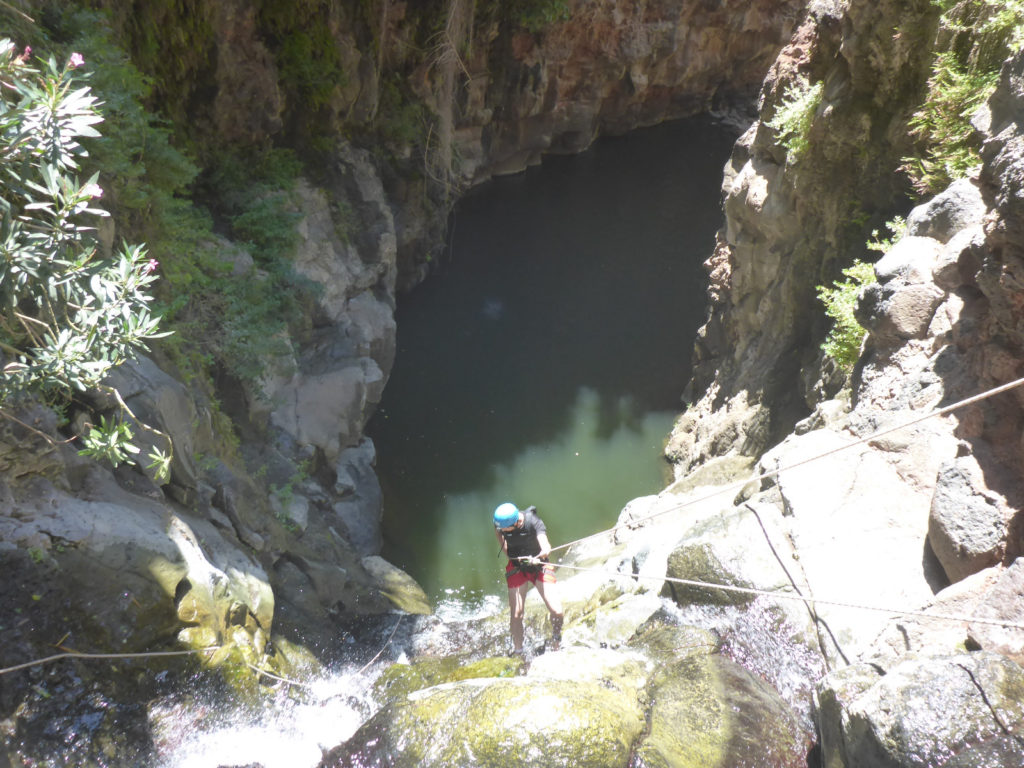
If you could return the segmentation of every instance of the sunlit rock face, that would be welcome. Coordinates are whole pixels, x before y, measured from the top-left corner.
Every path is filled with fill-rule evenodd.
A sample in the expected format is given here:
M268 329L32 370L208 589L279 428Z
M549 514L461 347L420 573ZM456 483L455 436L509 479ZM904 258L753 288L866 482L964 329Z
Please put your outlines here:
M244 145L283 144L305 146L336 136L357 137L362 146L379 146L390 160L386 185L394 203L400 258L399 286L408 288L424 279L428 262L440 253L447 209L461 187L535 164L545 152L575 152L588 147L595 137L710 111L730 114L747 124L764 74L799 22L808 0L726 0L718 4L692 0L570 0L546 3L548 16L533 19L524 4L451 0L411 3L403 0L305 5L290 15L244 0L230 0L205 7L134 9L124 0L109 0L134 47L145 49L154 43L140 32L148 27L187 29L188 46L167 40L141 65L154 79L174 119L201 143L226 140ZM295 49L306 51L309 62L298 66L323 69L314 94L297 80Z
M979 653L908 659L881 674L867 665L853 665L829 675L818 690L823 714L822 753L826 766L903 766L945 764L969 767L1017 765L1020 761L1021 747L1018 736L1004 724L1019 723L1022 713L1021 695L1024 690L1024 672L1019 666L997 654ZM957 718L948 717L948 712L957 712Z
M732 453L755 455L783 437L816 403L833 395L842 381L821 376L820 341L824 333L824 315L814 287L839 276L839 269L865 254L866 230L850 226L851 211L879 226L905 198L907 189L896 170L910 148L904 127L927 76L938 9L922 4L909 9L905 3L852 1L844 3L815 2L769 71L761 92L759 119L739 141L726 168L723 189L726 222L709 262L711 313L694 346L695 375L687 394L695 403L677 425L667 451L681 475L712 457ZM798 158L790 157L769 124L788 90L799 78L822 85L822 97L807 137L809 147Z

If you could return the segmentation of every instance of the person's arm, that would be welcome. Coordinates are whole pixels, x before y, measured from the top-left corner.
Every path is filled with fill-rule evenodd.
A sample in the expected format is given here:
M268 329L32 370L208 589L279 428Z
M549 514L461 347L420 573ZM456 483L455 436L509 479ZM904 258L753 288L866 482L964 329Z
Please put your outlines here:
M496 536L500 543L502 551L507 557L507 542L501 531L496 528L495 531Z
M539 559L546 559L551 550L551 546L545 532L538 532L536 537L540 550L536 556Z

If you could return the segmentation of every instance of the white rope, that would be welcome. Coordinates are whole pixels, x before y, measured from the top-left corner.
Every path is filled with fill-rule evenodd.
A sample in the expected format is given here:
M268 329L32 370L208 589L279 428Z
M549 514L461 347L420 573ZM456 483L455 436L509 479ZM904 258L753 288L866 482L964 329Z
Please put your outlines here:
M874 433L868 436L790 464L719 488L703 496L685 501L641 518L629 521L552 548L551 552L562 550L591 539L626 528L635 528L652 519L714 498L721 495L739 490L754 482L762 481L837 453L878 439L893 432L909 427L931 418L943 415L955 410L1005 392L1024 384L1024 377L991 389L948 406L928 412L910 420Z
M242 662L249 668L260 675L294 686L307 688L311 687L309 684L287 678L273 673L247 661Z
M665 576L661 577L630 574L600 569L579 567L560 563L549 563L554 566L580 572L600 573L626 579L641 579L659 581L666 581L683 585L728 591L777 599L798 601L808 604L816 604L886 613L890 615L909 616L946 621L986 624L1015 629L1024 630L1024 623L974 616L934 613L918 610L902 609L816 598L782 592L713 583Z
M0 668L0 675L67 658L92 659L128 659L192 655L220 650L222 646L215 646L201 649L174 651L123 653L84 653L72 651L68 651L6 668ZM246 666L261 675L295 686L310 688L310 684L290 679L273 673L249 662L243 661ZM355 674L360 675L381 656L393 639L405 615L400 616L384 645L373 658Z
M218 650L220 646L200 649L177 651L124 653L84 653L69 651L17 665L0 669L0 675L66 658L95 659L130 659L154 657L163 657L189 655L211 652Z

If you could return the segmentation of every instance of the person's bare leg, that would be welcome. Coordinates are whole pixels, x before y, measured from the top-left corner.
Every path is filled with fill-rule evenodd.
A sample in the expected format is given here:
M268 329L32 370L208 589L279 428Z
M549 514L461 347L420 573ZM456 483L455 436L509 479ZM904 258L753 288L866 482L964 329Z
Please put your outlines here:
M549 611L552 628L551 650L558 650L561 642L561 632L564 618L562 605L557 593L557 589L554 583L545 583L539 580L534 584Z
M530 584L527 583L515 588L509 588L510 629L514 650L520 653L523 649L524 633L524 623L523 618L524 614L525 594Z

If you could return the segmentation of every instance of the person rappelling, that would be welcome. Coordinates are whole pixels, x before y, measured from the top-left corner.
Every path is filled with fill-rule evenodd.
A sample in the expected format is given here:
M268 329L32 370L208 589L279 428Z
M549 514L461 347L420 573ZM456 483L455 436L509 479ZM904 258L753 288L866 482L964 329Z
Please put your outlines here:
M549 610L552 632L547 650L556 650L560 647L563 618L562 606L557 594L554 566L548 562L548 556L552 548L547 537L545 524L537 514L535 505L521 511L511 501L500 504L494 511L493 518L496 535L508 560L505 573L509 596L510 618L510 632L513 643L513 653L523 654L525 596L532 583Z

